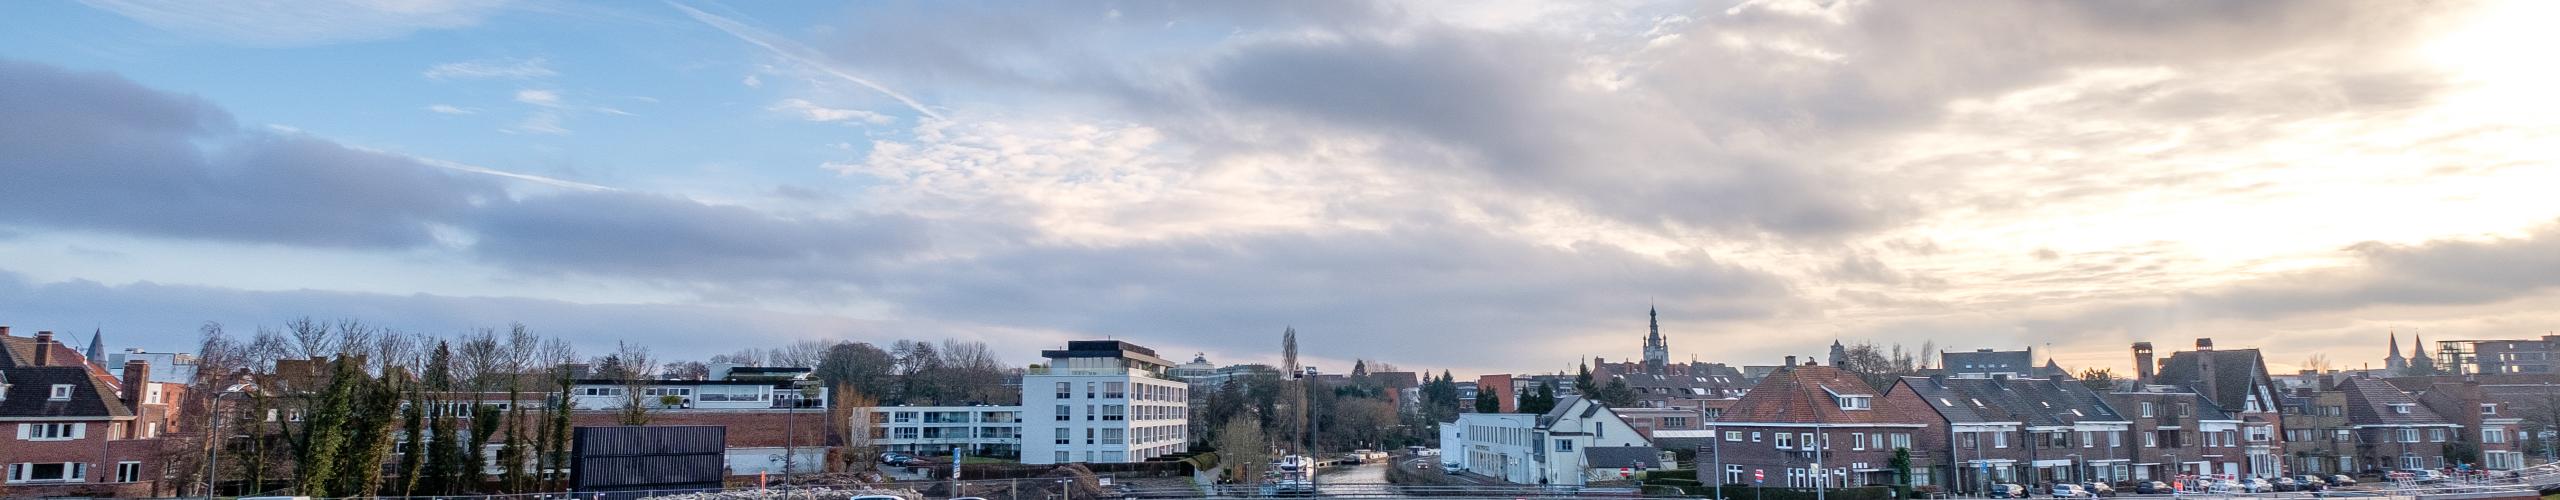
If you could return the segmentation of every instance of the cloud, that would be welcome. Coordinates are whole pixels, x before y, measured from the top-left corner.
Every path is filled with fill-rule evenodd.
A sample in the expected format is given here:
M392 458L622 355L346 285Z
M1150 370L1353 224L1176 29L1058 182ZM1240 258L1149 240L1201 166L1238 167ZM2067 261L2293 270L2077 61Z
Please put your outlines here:
M231 335L247 335L261 325L270 326L299 317L360 319L377 326L441 336L523 322L537 333L569 340L581 351L590 354L610 350L618 339L646 344L665 358L698 360L708 352L727 352L738 348L774 346L807 339L893 340L923 325L748 308L658 303L591 303L508 297L475 297L420 294L401 295L310 290L257 291L207 286L144 282L112 284L78 280L42 283L0 268L0 296L13 297L0 314L0 323L25 331L101 328L111 343L160 351L193 350L196 330L208 322L221 323ZM968 337L966 325L932 328ZM1024 353L1000 350L997 354L1018 361Z
M421 73L424 77L436 80L478 79L527 79L557 76L557 72L549 68L545 59L539 57L527 59L482 60L438 64Z
M922 222L901 216L785 217L736 206L713 205L664 195L605 191L590 191L535 197L485 211L469 225L479 239L471 251L482 260L536 273L564 273L743 286L771 283L836 287L836 282L862 282L875 265L922 250L929 244Z
M512 133L551 135L567 135L573 132L563 126L560 112L548 110L535 112L501 131Z
M557 108L562 106L561 98L558 92L550 90L536 89L522 89L514 94L514 99L518 102L542 107Z
M436 104L425 107L425 109L434 113L450 115L470 115L478 113L478 109L474 108L467 108L444 104Z
M858 121L878 125L889 124L893 119L886 115L858 109L841 109L824 107L803 99L792 98L782 100L766 109L792 115L808 121L819 122L841 122Z
M162 29L240 44L258 46L296 46L399 38L418 31L472 27L509 6L510 0L410 0L234 2L196 2L180 0L82 0L86 4Z
M269 242L328 247L395 248L430 244L433 226L471 211L477 203L503 193L487 178L450 175L403 157L352 149L300 134L238 128L220 109L193 98L163 94L111 75L71 72L47 66L0 60L0 150L0 199L12 200L0 209L0 221L23 225L227 241Z
M695 19L778 56L833 77L865 87L897 101L920 114L939 120L946 119L943 115L927 108L919 102L904 94L837 66L825 60L823 55L797 43L725 17L708 13L670 0L669 4Z

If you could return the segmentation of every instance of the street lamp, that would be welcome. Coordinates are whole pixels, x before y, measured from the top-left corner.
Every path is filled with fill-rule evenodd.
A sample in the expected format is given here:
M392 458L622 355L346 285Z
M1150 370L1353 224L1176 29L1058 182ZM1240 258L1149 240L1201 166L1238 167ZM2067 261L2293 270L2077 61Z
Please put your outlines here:
M228 434L220 428L221 403L224 397L243 393L237 385L217 392L211 396L207 416L208 423L204 434L208 442L208 461L205 473L206 483L206 495L210 497L215 495L218 488L219 462L219 453L228 440Z

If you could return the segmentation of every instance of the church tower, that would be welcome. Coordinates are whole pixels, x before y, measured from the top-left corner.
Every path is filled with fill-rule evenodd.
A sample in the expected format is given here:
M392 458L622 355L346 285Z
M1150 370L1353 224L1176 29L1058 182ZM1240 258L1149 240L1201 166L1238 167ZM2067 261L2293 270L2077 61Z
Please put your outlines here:
M1649 331L1643 350L1643 362L1646 373L1660 375L1667 373L1668 351L1667 344L1660 333L1658 318L1658 311L1649 306L1648 310L1649 324Z
M1836 368L1844 366L1847 358L1847 352L1845 346L1837 339L1830 348L1828 355L1828 360L1829 365Z
M2402 356L2396 337L2396 330L2390 333L2390 342L2389 353L2385 360L2385 372L2396 375L2408 368L2408 360Z
M2438 368L2432 358L2428 355L2421 336L2413 336L2413 352L2414 356L2409 363L2413 375L2433 375L2438 373Z

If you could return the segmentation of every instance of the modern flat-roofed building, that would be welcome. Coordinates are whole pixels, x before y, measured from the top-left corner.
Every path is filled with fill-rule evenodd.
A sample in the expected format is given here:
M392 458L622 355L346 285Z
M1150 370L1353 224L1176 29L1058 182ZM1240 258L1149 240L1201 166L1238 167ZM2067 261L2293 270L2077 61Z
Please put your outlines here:
M961 453L974 456L1017 457L1021 451L1023 429L1022 406L913 406L879 407L869 411L874 431L873 444L882 451L918 454L946 454L957 448Z
M1134 462L1183 450L1188 435L1189 385L1167 375L1174 364L1158 356L1152 349L1117 340L1070 341L1064 349L1042 351L1047 362L1026 372L1023 385L1022 462L1034 464Z

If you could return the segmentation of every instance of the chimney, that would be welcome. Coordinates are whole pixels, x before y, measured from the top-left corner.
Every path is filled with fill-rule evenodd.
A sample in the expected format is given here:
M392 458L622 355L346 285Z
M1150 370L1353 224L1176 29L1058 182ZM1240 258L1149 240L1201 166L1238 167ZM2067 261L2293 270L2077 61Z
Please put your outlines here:
M2136 373L2135 384L2150 384L2154 374L2155 364L2152 344L2148 342L2137 342L2132 344Z
M2208 338L2197 338L2195 344L2197 351L2213 351L2213 346L2212 339Z
M49 366L53 341L53 332L47 331L39 331L35 337L36 344L32 362L34 366Z
M144 396L148 390L150 366L147 361L140 359L131 359L125 363L123 371L123 401L133 415L142 415L142 405L145 400Z
M1789 355L1784 357L1784 364L1782 365L1782 369L1791 370L1797 365L1796 356Z
M2219 395L2217 384L2218 372L2214 361L2216 357L2212 351L2211 339L2207 338L2198 338L2197 343L2197 381L2202 387L2194 389L2208 399L2215 398ZM2216 400L2215 404L2229 404L2226 402Z
M2320 374L2317 378L2317 389L2324 391L2334 390L2337 384L2336 371L2330 371Z
M4 325L0 325L0 337L5 337L10 336L11 327Z

